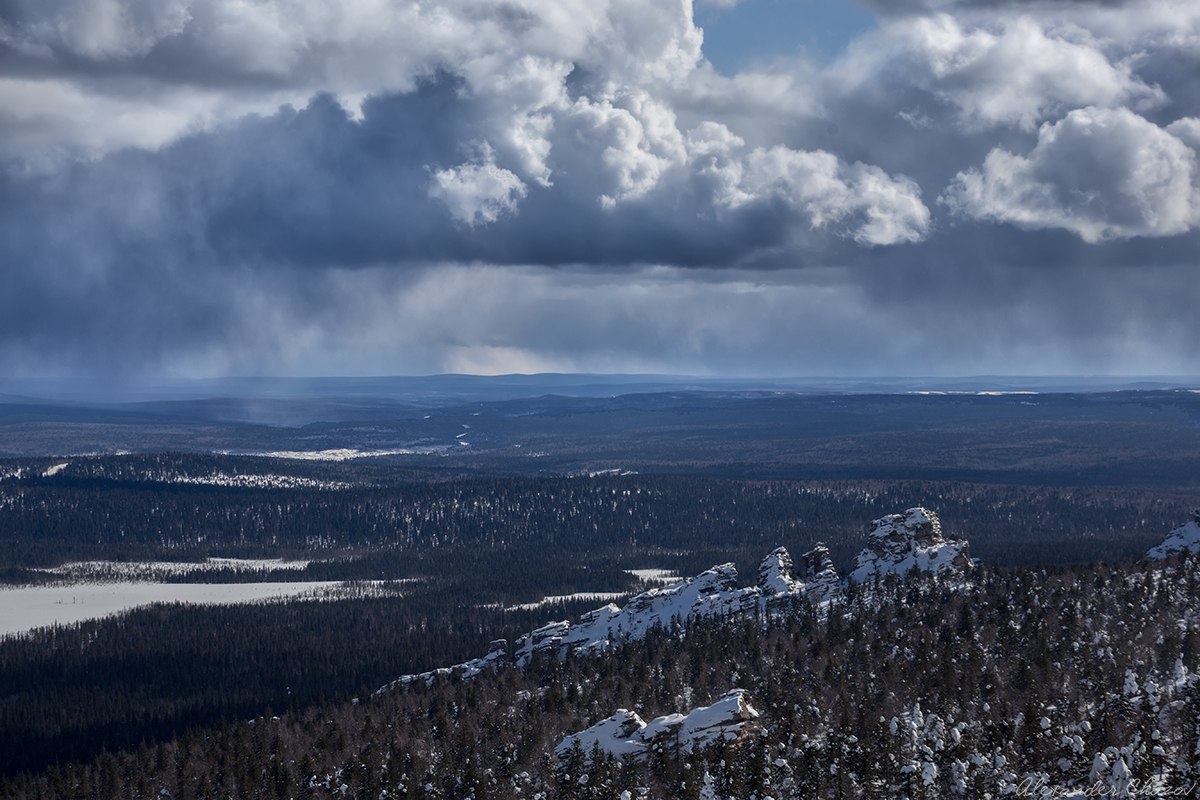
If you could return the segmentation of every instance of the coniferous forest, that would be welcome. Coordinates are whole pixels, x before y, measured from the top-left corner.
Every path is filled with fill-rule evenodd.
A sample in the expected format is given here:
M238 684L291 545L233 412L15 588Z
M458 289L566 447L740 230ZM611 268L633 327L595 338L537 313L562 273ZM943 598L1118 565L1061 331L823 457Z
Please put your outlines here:
M635 474L481 475L180 455L82 458L48 476L42 462L11 462L0 484L0 569L9 588L59 586L69 575L103 583L137 579L172 583L338 581L337 597L216 606L171 604L0 638L0 797L601 797L709 798L997 796L1034 783L1059 786L1141 779L1190 784L1200 713L1192 704L1200 646L1190 603L1200 572L1192 560L1141 561L1199 498L1182 490L1004 485L945 481L802 481ZM797 556L822 540L843 575L861 548L869 520L917 504L937 509L947 533L967 539L980 567L961 581L917 573L851 588L832 608L796 603L781 612L664 621L641 640L617 643L603 655L539 656L528 665L374 691L401 675L462 662L553 619L572 619L601 603L586 592L619 599L649 588L633 571L652 568L685 577L729 560L753 584L759 559L781 544ZM602 751L554 753L559 740L628 707L649 718L702 706L734 687L745 690L759 717L735 738L694 749L659 741L646 757L618 758ZM259 559L246 569L218 560L198 571L173 568L209 559ZM67 562L83 573L54 571Z
M1040 569L980 568L966 585L919 577L864 587L827 615L802 607L778 616L706 621L683 630L668 625L602 656L538 660L526 667L395 690L194 730L171 739L8 780L3 795L14 798L241 797L581 798L646 797L1000 797L1030 786L1147 785L1186 792L1200 772L1195 742L1200 734L1200 630L1193 603L1200 586L1200 563L1190 557L1168 562ZM575 747L558 759L549 756L558 740L622 707L655 714L684 711L731 688L746 688L760 716L738 739L688 753L665 742L643 759L620 759Z

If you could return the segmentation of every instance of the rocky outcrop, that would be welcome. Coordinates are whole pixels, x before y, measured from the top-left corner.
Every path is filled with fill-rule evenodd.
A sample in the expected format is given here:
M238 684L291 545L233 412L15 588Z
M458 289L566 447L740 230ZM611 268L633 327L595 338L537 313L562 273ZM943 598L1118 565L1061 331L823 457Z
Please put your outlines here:
M775 549L760 565L758 586L765 608L769 610L803 600L817 605L838 599L842 593L842 583L834 567L827 548L823 543L818 543L814 548L800 556L798 562L794 563L788 551L782 547Z
M704 617L730 617L757 613L784 614L800 604L811 604L823 615L843 596L844 584L836 572L825 544L818 544L794 563L786 548L777 548L760 563L757 585L739 588L734 564L718 565L694 577L667 586L654 588L632 597L623 608L611 603L581 616L575 621L553 621L516 639L510 651L504 641L495 642L487 655L455 666L403 677L385 686L381 691L421 680L431 682L440 676L472 677L483 671L510 665L524 668L538 654L560 657L572 652L597 653L624 642L642 639L654 627L685 626ZM965 540L944 538L937 515L921 507L875 520L868 536L868 545L858 557L850 581L865 582L884 575L921 570L939 574L965 571L971 564Z
M830 557L829 551L825 544L818 542L816 546L801 556L796 567L797 580L803 585L802 591L806 599L814 603L819 603L836 600L842 595L843 585Z
M554 751L561 759L578 746L586 758L596 749L616 756L644 756L658 743L677 744L682 752L690 753L697 748L704 748L718 741L732 742L747 733L760 714L748 703L746 690L734 689L724 695L711 705L694 709L686 714L673 714L657 717L646 724L636 712L623 709L583 731L564 738Z
M761 562L759 570L759 588L763 596L768 598L796 594L800 591L802 585L793 576L793 561L787 549L783 547L779 547L770 554Z
M709 616L727 616L745 613L757 605L759 592L752 588L737 588L737 568L732 564L724 564L705 571L696 577L663 587L654 588L632 597L623 608L610 604L581 616L575 623L563 621L548 624L518 639L513 649L517 664L522 667L538 652L552 651L561 654L576 650L592 652L604 649L612 644L642 638L656 626L668 627L674 619L685 625L689 620Z
M376 693L380 693L406 686L416 681L423 680L428 683L439 677L448 677L455 674L464 679L473 677L485 671L498 669L509 662L508 640L500 639L491 642L488 653L482 657L449 667L440 668L432 671L413 675L405 675L381 687Z
M507 664L523 667L537 654L565 655L570 652L599 652L613 645L642 638L656 626L669 627L674 621L685 627L693 620L705 617L726 617L784 608L794 602L806 600L820 605L840 596L841 587L823 544L801 557L801 579L794 578L791 556L785 548L778 548L761 563L758 586L738 588L736 567L731 563L714 567L692 578L646 591L631 598L624 607L609 604L583 615L577 620L551 622L520 637L509 652L502 641L495 643L488 655L459 665L403 677L383 687L382 691L419 680L430 682L440 676L455 674L470 678L485 669L494 669Z
M1147 551L1147 557L1153 559L1163 559L1186 551L1194 553L1200 552L1200 508L1192 511L1192 519L1171 532L1162 543Z
M868 544L856 559L855 566L849 578L853 582L869 582L889 574L900 575L916 570L937 574L951 574L968 570L972 565L966 540L946 538L943 534L940 521L935 513L925 508L916 507L899 514L891 514L874 521L868 534Z

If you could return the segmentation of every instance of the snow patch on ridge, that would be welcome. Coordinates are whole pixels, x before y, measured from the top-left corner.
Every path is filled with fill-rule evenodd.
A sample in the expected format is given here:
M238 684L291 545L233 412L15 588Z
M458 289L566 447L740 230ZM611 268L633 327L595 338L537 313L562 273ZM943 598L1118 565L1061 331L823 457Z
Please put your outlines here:
M625 572L631 575L641 582L651 584L673 584L683 579L675 570L662 568L643 568L641 569L626 569Z
M506 611L532 610L550 605L578 600L589 600L599 602L618 599L627 595L623 592L579 592L571 594L546 596L537 601L513 605L504 607Z
M169 578L199 572L225 571L244 572L283 570L300 570L309 566L312 560L251 559L221 558L211 557L199 562L123 562L100 560L69 562L51 568L33 568L37 571L56 576L72 582L160 582Z
M209 475L199 476L175 475L166 479L167 483L235 488L343 490L354 488L354 484L346 482L321 480L296 476L276 474L234 474L218 472Z

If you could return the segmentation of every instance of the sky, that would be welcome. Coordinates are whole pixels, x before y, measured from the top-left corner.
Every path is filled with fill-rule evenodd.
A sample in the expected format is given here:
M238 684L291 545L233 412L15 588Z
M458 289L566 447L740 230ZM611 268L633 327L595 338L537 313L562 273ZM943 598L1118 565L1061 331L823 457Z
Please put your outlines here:
M535 0L0 0L0 376L132 381L237 375L352 375L573 371L748 376L1200 374L1200 3L1190 0Z

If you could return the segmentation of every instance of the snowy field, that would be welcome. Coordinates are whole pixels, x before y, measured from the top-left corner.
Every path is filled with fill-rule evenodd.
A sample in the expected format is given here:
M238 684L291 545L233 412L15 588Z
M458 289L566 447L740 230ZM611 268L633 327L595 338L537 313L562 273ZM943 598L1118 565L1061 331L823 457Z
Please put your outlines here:
M155 603L234 604L273 599L302 597L310 599L337 595L344 585L336 580L282 583L218 583L173 584L132 582L97 584L79 584L51 587L41 586L0 589L0 637L29 631L54 624L65 625L107 616Z
M658 584L669 584L678 582L682 580L681 576L674 570L658 568L647 568L645 569L628 569L624 571L633 576L638 580L645 583Z
M229 451L223 450L215 452L224 455L236 455L314 461L340 461L401 455L428 455L446 453L447 447L443 445L422 447L406 447L387 449L365 450L353 448L340 448L311 451Z

